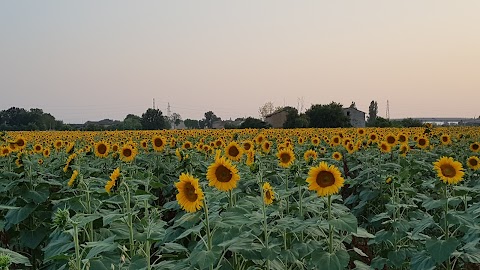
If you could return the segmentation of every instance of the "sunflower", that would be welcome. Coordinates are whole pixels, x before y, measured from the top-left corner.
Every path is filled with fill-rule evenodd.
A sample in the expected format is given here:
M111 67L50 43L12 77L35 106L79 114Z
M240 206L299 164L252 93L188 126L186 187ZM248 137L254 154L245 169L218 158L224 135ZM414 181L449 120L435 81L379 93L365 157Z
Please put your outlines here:
M357 134L361 136L365 135L365 129L363 128L358 128L357 130Z
M309 183L309 190L315 190L319 196L323 196L321 197L332 195L338 193L340 189L344 184L344 179L341 174L338 168L333 165L329 166L326 162L322 162L316 167L311 167L309 171L309 176L306 180L307 183Z
M443 134L440 138L441 144L444 145L450 145L452 143L451 138L448 134Z
M392 146L396 145L397 141L397 140L396 136L390 133L390 134L387 135L385 141L391 146Z
M312 137L311 140L312 145L317 146L319 145L321 140L316 136L314 137Z
M159 152L163 151L163 150L165 146L166 140L162 136L156 135L152 137L152 144L155 151Z
M247 150L247 155L246 164L247 166L251 166L255 161L255 150L249 150L248 152Z
M66 164L63 169L64 172L68 172L66 171L68 170L71 163L75 161L73 160L78 156L76 155L78 154L74 153L70 155L69 156L67 159Z
M242 142L242 146L244 151L246 151L253 150L254 148L254 144L253 142L249 140L246 140Z
M184 149L188 149L192 148L192 143L189 141L185 141L183 144L182 148Z
M473 170L479 170L480 168L480 160L479 158L475 156L472 156L467 159L467 163L468 167L472 169Z
M391 184L393 180L392 177L388 177L385 181L386 184Z
M40 144L35 144L33 150L35 153L41 153L43 150L43 146Z
M265 182L263 185L263 199L265 204L268 205L272 204L275 197L274 194L273 190L271 186L268 182Z
M258 134L255 138L255 140L256 144L261 145L265 139L264 135L262 134Z
M311 149L307 150L304 154L304 160L307 162L309 162L317 159L317 152Z
M305 141L305 138L303 137L298 137L297 142L298 140L298 144L303 145Z
M50 148L46 147L46 149L45 147L43 151L43 155L46 159L47 158L49 157L51 152L50 153Z
M342 138L340 136L336 135L332 137L331 141L331 145L333 146L337 146L341 144L342 142Z
M103 141L98 141L100 142L95 143L94 149L95 155L96 156L100 158L105 158L108 156L110 147L108 143Z
M78 171L76 170L74 170L68 183L68 186L71 187L75 184L76 179L78 175Z
M338 161L342 160L343 157L341 153L339 152L335 152L332 154L332 158Z
M179 178L179 182L175 183L178 193L176 196L177 201L181 208L188 212L192 213L202 208L203 204L204 195L202 190L199 184L199 180L191 175L189 174L182 173Z
M243 150L242 149L238 143L234 141L231 141L225 149L225 155L230 159L234 161L239 161L241 158L243 154Z
M111 193L112 188L113 188L117 186L117 181L120 175L120 169L118 168L116 168L112 173L110 176L110 180L106 183L105 188L105 189L107 193Z
M276 156L279 160L279 164L281 167L286 168L290 167L293 163L295 159L295 156L293 151L289 148L284 148L284 149L279 151Z
M140 145L145 152L148 152L148 141L147 139L143 139L142 141L141 139Z
M456 184L461 181L464 175L463 168L461 163L452 159L454 158L442 156L440 159L433 163L434 164L434 168L437 172L438 177L445 183L452 184Z
M129 162L133 161L137 153L137 151L133 146L132 144L128 143L124 145L123 146L120 151L120 158L122 161Z
M268 153L270 152L271 146L272 143L270 141L266 140L264 140L261 146L262 146L262 148L263 152Z
M58 151L62 148L63 144L63 141L61 140L57 140L54 142L54 146L57 151Z
M37 161L39 165L42 165L44 162L44 160L40 158L41 159L37 159L39 160Z
M429 147L430 143L429 139L426 137L419 137L417 140L417 145L416 145L418 148L425 149Z
M370 133L369 136L369 140L373 143L378 141L378 135L375 133Z
M470 150L474 152L479 152L480 150L480 144L479 142L475 142L471 144L470 145Z
M407 142L408 138L404 133L400 133L399 135L398 133L397 139L399 143L403 143Z
M9 148L4 146L1 146L0 149L0 156L3 157L8 156L11 152Z
M381 152L385 153L389 153L391 150L391 145L384 141L382 141L379 145L378 147L380 148Z
M14 143L19 149L23 149L27 146L27 142L25 138L20 136L21 137L17 137Z
M216 159L214 163L209 166L207 172L207 178L209 182L209 186L214 186L218 189L222 191L229 191L236 187L240 177L237 170L236 166L232 165L231 162L224 157Z
M65 151L67 154L71 154L73 152L75 144L74 142L68 142L66 146Z
M399 154L404 157L405 157L410 150L410 146L408 144L404 143L403 142L400 146L399 150Z

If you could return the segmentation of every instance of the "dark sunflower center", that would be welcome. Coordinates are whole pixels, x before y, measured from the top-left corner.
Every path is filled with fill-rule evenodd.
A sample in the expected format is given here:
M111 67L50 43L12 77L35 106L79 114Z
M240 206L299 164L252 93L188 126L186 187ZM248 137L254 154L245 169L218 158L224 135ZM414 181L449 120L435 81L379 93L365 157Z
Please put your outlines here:
M386 151L387 149L388 151L388 149L387 145L383 144L382 143L381 148Z
M269 201L272 197L272 195L270 191L271 190L266 190L265 192L265 196Z
M270 145L267 143L265 143L265 149L269 149Z
M448 137L444 136L443 138L442 136L442 141L445 142L449 141L448 140Z
M186 143L185 146L186 149L188 149L192 146L188 143Z
M452 165L448 164L445 164L440 167L441 169L442 175L443 175L450 178L455 176L456 175L456 171L454 167Z
M41 149L41 146L36 146L35 150L36 149L38 151L42 150Z
M128 148L127 148L123 150L123 155L126 157L130 157L132 154L132 150Z
M339 143L339 139L338 138L334 138L334 143Z
M187 183L186 185L185 183L185 187L184 189L185 193L185 197L191 202L195 202L197 200L198 196L195 192L195 188L191 183Z
M473 144L472 147L473 150L478 150L480 146L480 145L476 144Z
M473 159L469 159L469 164L472 166L477 166L478 165L478 161L476 159L472 158Z
M323 188L331 186L335 183L335 179L334 175L330 172L326 171L322 171L318 173L316 178L316 182L319 186Z
M101 144L98 146L98 150L99 154L105 154L107 150L107 148L105 144Z
M240 153L238 149L236 148L238 147L233 146L229 148L228 151L229 155L233 157L237 157L239 154Z
M216 141L216 146L221 146L222 142L220 141Z
M163 141L159 138L156 138L154 141L155 148L156 147L161 147L163 145Z
M216 169L215 174L216 177L219 182L229 182L232 178L232 174L230 170L224 166L222 165L221 165Z
M19 140L15 143L19 146L20 146L20 147L25 145L25 144L24 140Z
M399 141L401 142L405 142L406 141L406 137L404 135L400 135L399 137Z
M418 144L422 146L426 145L426 140L424 139L419 139L418 143L420 143Z
M283 153L280 155L280 159L282 163L286 163L290 162L291 158L289 153Z
M245 143L244 145L244 149L248 151L251 147L250 143Z
M391 144L395 143L396 139L392 136L388 136L390 137L387 137L387 141L390 145Z

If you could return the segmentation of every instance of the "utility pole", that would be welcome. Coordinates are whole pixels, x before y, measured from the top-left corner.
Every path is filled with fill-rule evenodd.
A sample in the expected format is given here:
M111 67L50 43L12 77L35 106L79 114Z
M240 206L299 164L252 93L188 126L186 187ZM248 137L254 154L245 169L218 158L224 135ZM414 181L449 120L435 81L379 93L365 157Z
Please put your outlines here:
M171 115L171 108L169 102L168 103L167 110L167 115L169 119Z
M386 119L388 119L389 121L390 117L389 104L389 100L387 100L386 111Z
M156 109L155 106L155 98L153 98L153 109L155 110Z

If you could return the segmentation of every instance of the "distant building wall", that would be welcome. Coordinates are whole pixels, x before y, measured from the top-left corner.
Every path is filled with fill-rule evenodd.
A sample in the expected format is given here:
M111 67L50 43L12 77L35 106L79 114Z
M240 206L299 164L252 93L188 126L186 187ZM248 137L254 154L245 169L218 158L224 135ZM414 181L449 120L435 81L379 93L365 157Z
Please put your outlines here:
M283 128L283 125L286 121L288 112L285 110L280 110L280 111L272 113L272 114L266 116L265 118L265 122L266 122L272 126L274 128Z
M365 127L366 125L365 116L365 112L363 112L357 109L349 107L350 108L343 108L343 111L346 116L350 118L350 122L353 127Z

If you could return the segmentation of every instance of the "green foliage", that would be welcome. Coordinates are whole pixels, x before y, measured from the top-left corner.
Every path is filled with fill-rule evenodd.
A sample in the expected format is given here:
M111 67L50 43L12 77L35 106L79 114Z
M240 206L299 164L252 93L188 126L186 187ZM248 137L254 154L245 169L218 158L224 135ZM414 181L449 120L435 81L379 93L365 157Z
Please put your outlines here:
M141 124L143 129L146 130L170 129L170 126L168 122L162 114L162 113L159 109L155 109L149 108L146 112L142 114L141 119Z
M342 105L338 103L332 102L330 104L324 105L316 104L318 105L312 105L305 113L308 118L310 122L310 127L317 128L323 128L346 127L350 127L350 122L348 117L344 115Z
M254 117L249 117L245 119L240 126L240 128L267 128L269 125L265 122L259 119L253 118Z

